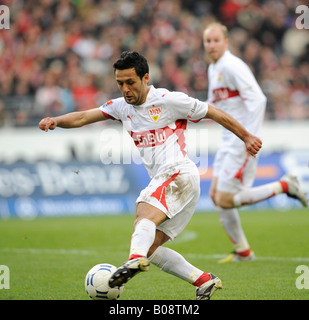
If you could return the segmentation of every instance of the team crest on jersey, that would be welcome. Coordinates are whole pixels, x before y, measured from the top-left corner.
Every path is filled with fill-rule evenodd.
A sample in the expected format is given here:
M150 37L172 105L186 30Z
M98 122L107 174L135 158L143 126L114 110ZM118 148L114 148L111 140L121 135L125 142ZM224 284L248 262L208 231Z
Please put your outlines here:
M222 80L223 73L221 70L218 74L218 82L221 82Z
M156 106L152 105L154 106L149 109L148 108L148 113L151 119L155 122L157 122L159 119L162 112L162 107L160 106Z

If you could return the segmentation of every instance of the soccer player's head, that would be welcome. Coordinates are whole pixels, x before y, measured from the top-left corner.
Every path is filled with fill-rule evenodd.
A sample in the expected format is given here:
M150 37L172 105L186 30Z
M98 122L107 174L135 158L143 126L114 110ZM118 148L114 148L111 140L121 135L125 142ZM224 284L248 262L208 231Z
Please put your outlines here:
M147 60L142 55L137 52L132 52L126 51L121 54L119 59L115 62L113 66L116 79L118 87L122 93L124 98L128 104L139 105L145 102L146 97L149 89L148 87L149 77L149 68Z
M138 53L139 52L124 51L121 55L119 59L115 62L113 66L115 71L118 70L122 70L134 68L136 72L137 75L142 79L147 72L149 75L149 68L148 63L145 57Z
M203 36L203 40L205 51L206 49L207 56L212 63L217 61L221 58L224 53L228 48L229 44L228 31L226 26L218 22L215 22L210 24L204 29Z

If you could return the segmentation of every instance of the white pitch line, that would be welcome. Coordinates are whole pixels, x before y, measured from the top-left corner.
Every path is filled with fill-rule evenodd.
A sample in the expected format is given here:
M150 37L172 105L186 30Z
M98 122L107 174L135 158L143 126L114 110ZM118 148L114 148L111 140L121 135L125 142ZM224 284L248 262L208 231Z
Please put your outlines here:
M0 251L4 252L21 253L40 254L51 254L70 255L91 255L96 254L95 252L87 250L71 249L46 249L26 248L0 248Z
M261 257L257 256L256 259L256 260L265 261L283 261L302 262L309 262L309 257ZM187 254L184 256L191 258L210 259L221 259L226 257L228 255L218 254L209 255L199 254Z
M71 255L96 255L98 252L88 250L70 249L47 249L25 248L0 248L0 251L5 252L17 253L38 254L50 254ZM309 262L309 257L261 257L257 256L255 260L262 261L281 261L302 262ZM202 254L195 254L190 253L184 255L189 258L210 259L221 259L227 256L223 254L214 254L210 255ZM193 240L195 237L193 233L189 232L186 236L181 239L177 239L178 243Z

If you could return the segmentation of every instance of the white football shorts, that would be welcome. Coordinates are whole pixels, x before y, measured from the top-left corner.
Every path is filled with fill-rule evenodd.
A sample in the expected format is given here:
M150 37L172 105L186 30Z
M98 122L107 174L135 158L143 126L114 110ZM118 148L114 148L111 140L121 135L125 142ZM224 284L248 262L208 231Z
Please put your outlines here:
M218 178L217 186L217 190L228 193L236 193L245 188L250 188L255 180L257 164L257 158L247 155L247 153L243 151L236 154L231 154L231 153L221 149L216 154L213 166L213 176Z
M194 212L200 196L200 178L198 170L194 163L190 160L169 167L161 173L153 177L148 186L142 190L136 201L136 205L140 202L145 202L157 208L166 214L169 219L166 220L156 228L163 232L173 240L181 233L189 222Z

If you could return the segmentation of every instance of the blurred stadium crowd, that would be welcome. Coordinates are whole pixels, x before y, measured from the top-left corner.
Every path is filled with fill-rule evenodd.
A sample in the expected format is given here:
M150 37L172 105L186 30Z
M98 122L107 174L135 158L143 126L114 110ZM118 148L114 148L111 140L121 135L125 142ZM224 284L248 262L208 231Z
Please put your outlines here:
M298 30L295 26L296 15L295 8L302 2L294 0L226 0L210 1L194 0L48 0L12 0L0 2L10 8L10 30L0 30L0 126L35 126L42 116L53 116L71 111L99 106L109 99L120 96L114 79L112 65L123 50L136 50L145 55L150 65L151 82L156 86L185 92L203 100L207 100L207 66L202 40L202 32L207 24L218 19L229 27L231 42L231 51L246 61L254 71L257 79L268 98L268 104L266 118L270 120L288 120L309 119L309 29Z

